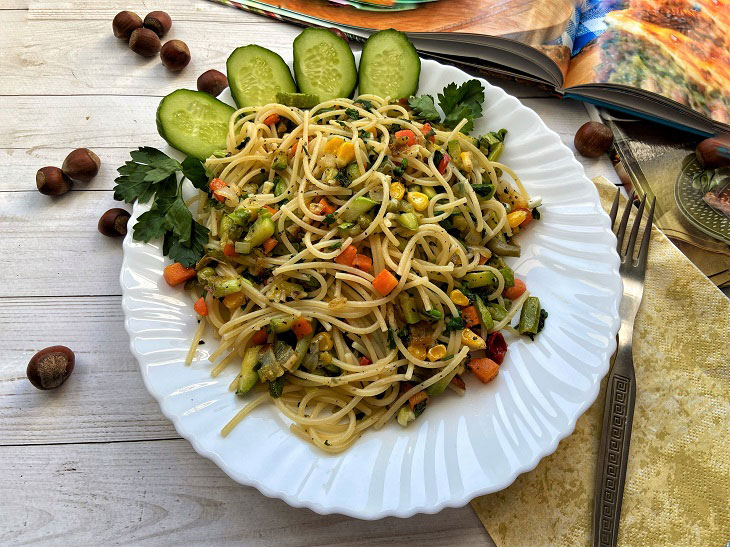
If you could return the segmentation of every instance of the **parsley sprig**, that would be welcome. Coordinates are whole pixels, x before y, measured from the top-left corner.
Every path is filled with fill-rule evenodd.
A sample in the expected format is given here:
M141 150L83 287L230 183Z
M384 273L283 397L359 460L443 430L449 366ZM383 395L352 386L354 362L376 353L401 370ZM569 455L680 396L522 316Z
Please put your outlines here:
M196 188L208 191L209 173L201 161L196 158L188 157L181 163L152 147L142 147L131 153L131 159L118 169L119 175L115 180L114 199L130 203L136 200L141 203L146 203L155 196L150 210L140 215L134 227L133 239L146 242L158 238L163 238L163 254L187 267L194 265L204 255L204 246L208 241L209 230L194 220L182 197L182 185L184 178L189 179ZM182 172L183 178L178 180L177 172Z
M433 97L429 95L413 96L408 99L408 104L414 112L416 117L425 121L442 123L445 127L454 129L465 117L468 121L462 129L466 134L473 129L474 121L482 116L482 104L484 100L484 88L478 80L472 79L458 86L454 83L449 84L437 95L440 107L444 113L444 118L441 122L441 116L436 107Z

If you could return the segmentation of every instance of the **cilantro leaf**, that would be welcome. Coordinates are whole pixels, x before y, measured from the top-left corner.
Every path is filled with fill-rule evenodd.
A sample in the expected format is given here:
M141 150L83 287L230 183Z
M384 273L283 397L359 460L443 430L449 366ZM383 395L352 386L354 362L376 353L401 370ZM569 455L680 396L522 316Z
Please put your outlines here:
M465 328L466 324L465 320L461 316L461 311L458 316L453 316L448 320L447 320L445 325L446 331L452 331L461 330Z
M173 261L181 263L184 267L191 267L204 255L204 246L208 241L209 230L196 221L193 221L188 243L184 243L172 232L166 232L172 236L166 236L166 241L162 251L169 241L169 248L167 254Z
M142 147L131 153L132 160L127 162L118 169L120 176L115 179L114 198L131 204L135 199L142 203L148 202L156 190L155 185L166 180L171 176L182 169L180 163L154 148L148 147Z
M209 174L203 163L199 159L188 156L181 164L183 175L190 180L195 188L207 191L209 182Z
M482 116L482 104L484 101L484 88L478 80L474 79L468 81L457 87L456 83L452 83L447 86L438 95L439 105L445 113L444 125L451 128L455 127L465 117L468 121L467 125L462 129L466 132L470 131L473 127L473 121Z
M155 207L139 216L137 222L134 226L133 233L133 239L139 241L148 242L152 239L162 237L170 228L165 217L165 213Z
M414 112L416 117L427 121L431 121L435 122L440 121L441 117L435 106L433 97L429 95L423 95L421 96L413 96L408 99L408 103L410 107Z
M181 243L189 243L192 233L192 216L184 201L179 194L168 208L165 215L165 219L176 236L180 239Z
M347 108L345 111L346 115L351 119L356 120L360 118L359 113L357 109L353 108Z

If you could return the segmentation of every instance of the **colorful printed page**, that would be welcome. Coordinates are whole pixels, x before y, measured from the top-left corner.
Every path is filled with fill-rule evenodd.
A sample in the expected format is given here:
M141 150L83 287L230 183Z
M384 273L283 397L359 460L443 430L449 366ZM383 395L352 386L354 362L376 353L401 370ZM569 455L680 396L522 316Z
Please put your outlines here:
M712 119L730 125L730 0L630 0L622 2L605 0L590 2L592 9L602 14L592 22L600 36L581 47L571 61L564 87L605 83L637 88L661 95Z

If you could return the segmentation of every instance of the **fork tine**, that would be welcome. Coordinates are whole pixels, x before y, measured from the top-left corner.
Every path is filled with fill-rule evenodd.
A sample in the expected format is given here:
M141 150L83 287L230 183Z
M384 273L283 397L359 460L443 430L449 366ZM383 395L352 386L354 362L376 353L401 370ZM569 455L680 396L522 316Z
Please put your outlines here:
M620 188L618 188L612 204L609 216L611 220L611 229L613 229L615 222L618 210L620 199Z
M656 197L654 197L652 201L645 230L639 250L637 267L641 272L645 271L648 255L648 250L652 228L653 218L655 209Z
M635 217L628 244L626 254L627 259L633 264L633 260L635 244L642 221L647 195L644 194Z
M623 246L623 242L629 217L631 210L633 201L635 194L633 190L630 195L623 214L619 225L616 232L617 242L617 249L619 256L623 256L622 250Z

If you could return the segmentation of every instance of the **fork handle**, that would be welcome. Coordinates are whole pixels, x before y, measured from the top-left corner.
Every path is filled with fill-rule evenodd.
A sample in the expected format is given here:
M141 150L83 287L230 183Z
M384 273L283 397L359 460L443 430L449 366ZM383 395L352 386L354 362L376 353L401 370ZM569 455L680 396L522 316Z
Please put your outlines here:
M597 471L594 497L593 546L598 547L616 546L629 450L636 391L636 384L630 343L620 348L608 377Z

